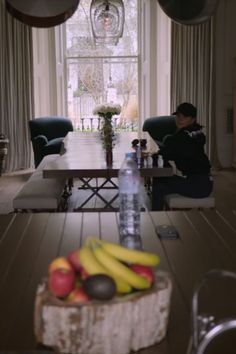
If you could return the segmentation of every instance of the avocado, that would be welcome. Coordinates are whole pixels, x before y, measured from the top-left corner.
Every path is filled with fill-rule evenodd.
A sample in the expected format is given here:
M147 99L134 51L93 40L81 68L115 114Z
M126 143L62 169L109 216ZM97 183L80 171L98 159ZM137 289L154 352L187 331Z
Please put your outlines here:
M109 276L104 274L98 274L94 275L91 275L86 278L83 283L83 287L85 291L91 298L99 300L109 300L113 298L116 292L116 286L115 282L112 277Z

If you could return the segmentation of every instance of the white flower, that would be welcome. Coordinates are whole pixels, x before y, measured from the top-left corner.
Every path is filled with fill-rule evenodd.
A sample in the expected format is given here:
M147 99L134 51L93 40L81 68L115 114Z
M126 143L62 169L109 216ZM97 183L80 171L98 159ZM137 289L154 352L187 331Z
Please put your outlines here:
M106 104L103 104L99 105L94 108L93 112L94 116L95 114L102 115L109 113L113 114L111 115L116 115L120 114L121 110L121 106L118 104L104 103Z

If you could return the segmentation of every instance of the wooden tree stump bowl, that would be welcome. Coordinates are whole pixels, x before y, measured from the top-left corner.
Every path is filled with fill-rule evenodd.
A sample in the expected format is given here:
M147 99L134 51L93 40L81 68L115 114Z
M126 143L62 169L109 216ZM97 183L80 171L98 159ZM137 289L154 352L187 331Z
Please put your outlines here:
M45 279L38 287L35 304L35 324L34 328L37 341L61 353L80 354L126 354L133 350L134 351L150 346L161 341L166 335L172 288L172 283L168 274L163 272L157 272L155 285L149 290L136 292L121 297L117 297L110 301L105 302L99 301L92 301L88 303L80 304L66 304L61 300L55 298L47 291Z

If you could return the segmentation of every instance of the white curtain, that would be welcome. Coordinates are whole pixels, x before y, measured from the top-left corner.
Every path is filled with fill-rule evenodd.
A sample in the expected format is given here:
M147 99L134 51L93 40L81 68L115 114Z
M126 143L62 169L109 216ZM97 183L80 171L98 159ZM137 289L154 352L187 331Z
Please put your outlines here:
M0 0L0 132L6 135L9 140L9 148L4 170L7 172L30 167L31 159L31 145L29 136L28 121L33 117L33 78L32 55L32 43L31 28L15 19L7 12L4 1Z
M172 56L171 69L171 111L175 110L177 105L186 101L196 105L198 110L198 115L197 119L199 124L203 125L207 138L207 144L206 149L213 165L219 167L219 163L216 145L215 87L214 67L215 33L214 18L213 17L208 21L198 25L183 25L172 22L171 47Z

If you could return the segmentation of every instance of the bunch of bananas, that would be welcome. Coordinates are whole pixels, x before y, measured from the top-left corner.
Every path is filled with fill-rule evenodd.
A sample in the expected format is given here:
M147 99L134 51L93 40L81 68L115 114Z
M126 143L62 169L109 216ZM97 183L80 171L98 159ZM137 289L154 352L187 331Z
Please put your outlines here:
M148 266L157 266L160 261L159 257L155 254L138 250L129 249L117 244L108 242L93 238L89 238L85 244L80 250L80 263L89 275L100 274L104 274L108 275L114 279L118 293L128 293L132 291L132 289L137 289L141 290L150 288L151 284L146 278L138 274L131 269L128 264L138 264Z

